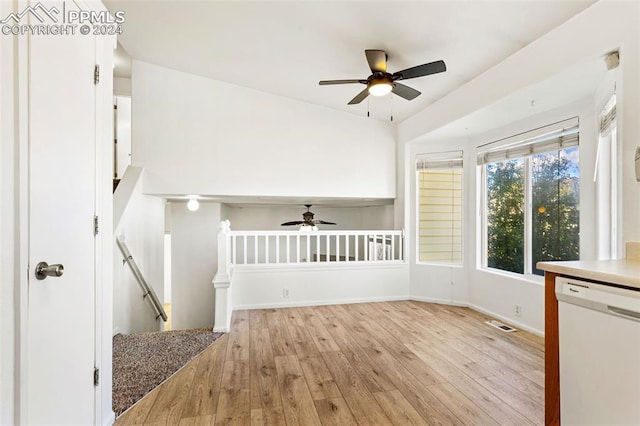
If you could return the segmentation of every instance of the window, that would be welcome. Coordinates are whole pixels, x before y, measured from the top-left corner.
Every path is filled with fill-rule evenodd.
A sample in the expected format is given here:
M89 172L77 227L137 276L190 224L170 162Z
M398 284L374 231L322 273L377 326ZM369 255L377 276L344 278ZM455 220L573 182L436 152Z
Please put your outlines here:
M483 266L514 273L544 275L536 266L537 261L558 260L579 260L579 131L577 118L483 146L478 156L478 163L481 167L484 201L483 218L484 230L483 247Z
M418 155L416 164L417 174L418 200L418 262L423 262L444 265L462 265L462 257L462 151L422 154Z
M597 228L596 235L598 259L617 259L618 247L618 232L617 228L618 218L618 166L619 162L618 155L616 108L616 98L615 93L608 101L599 117L599 137L594 177L597 205L596 214Z

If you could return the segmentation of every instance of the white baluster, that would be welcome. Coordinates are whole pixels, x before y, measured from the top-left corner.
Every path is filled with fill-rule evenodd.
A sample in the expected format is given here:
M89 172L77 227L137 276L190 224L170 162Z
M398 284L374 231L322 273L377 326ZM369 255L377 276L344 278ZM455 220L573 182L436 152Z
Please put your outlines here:
M355 256L354 257L357 263L358 260L359 262L359 240L360 236L359 235L355 235L354 237L355 241L355 245L354 252Z
M350 236L346 234L345 239L346 239L345 244L345 261L348 262L350 261L350 250L349 252L350 244L349 245Z
M336 245L336 262L339 262L340 260L340 238L339 234L337 234L335 235Z
M382 237L382 261L387 260L387 255L386 253L387 249L387 245L386 234L383 234Z
M374 234L373 237L373 260L375 261L379 260L377 258L378 251L377 242L377 235Z
M280 236L278 234L276 237L276 244L275 248L276 252L276 262L277 264L280 263L280 243L279 245L280 240Z
M290 251L290 241L291 237L288 235L286 237L286 263L290 263L291 262Z
M248 237L249 236L245 235L243 237L244 242L243 247L243 264L247 264L247 249Z
M269 264L270 263L269 254L269 235L265 235L265 264Z
M395 244L396 236L392 234L391 237L391 260L395 260Z
M235 266L237 259L237 239L236 235L233 235L232 238L232 249L231 247L232 253L232 262Z
M328 233L326 236L326 257L325 261L328 262L330 261L330 252L331 254L330 245L330 236Z
M312 235L308 234L306 236L306 256L307 254L306 261L307 263L310 262L311 258L310 249L310 240L311 236Z
M297 235L296 236L296 263L300 263L300 234L299 234Z

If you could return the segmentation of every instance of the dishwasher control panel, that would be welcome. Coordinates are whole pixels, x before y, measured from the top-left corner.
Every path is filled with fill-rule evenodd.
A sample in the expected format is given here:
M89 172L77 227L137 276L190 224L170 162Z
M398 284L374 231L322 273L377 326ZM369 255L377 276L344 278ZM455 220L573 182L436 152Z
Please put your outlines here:
M640 321L640 291L627 289L596 283L564 277L556 277L555 291L558 302L564 302L603 312L633 320Z

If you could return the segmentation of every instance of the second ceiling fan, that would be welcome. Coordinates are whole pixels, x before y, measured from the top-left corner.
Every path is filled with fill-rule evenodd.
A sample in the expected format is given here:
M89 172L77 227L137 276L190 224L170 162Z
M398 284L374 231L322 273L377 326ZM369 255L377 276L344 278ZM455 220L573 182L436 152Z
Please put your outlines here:
M407 100L412 100L422 93L410 87L397 82L399 80L403 80L425 76L446 71L446 64L441 60L424 64L398 71L392 74L387 71L387 60L388 56L385 51L369 49L364 51L372 74L365 79L337 80L324 80L319 82L320 85L351 84L356 83L365 84L367 87L355 96L348 104L351 105L360 103L370 94L374 96L383 96L391 92Z

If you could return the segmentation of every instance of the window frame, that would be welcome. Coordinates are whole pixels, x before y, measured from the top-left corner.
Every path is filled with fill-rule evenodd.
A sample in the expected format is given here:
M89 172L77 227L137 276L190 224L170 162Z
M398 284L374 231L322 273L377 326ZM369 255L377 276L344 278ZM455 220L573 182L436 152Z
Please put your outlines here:
M563 124L574 123L571 127L576 127L579 140L579 121L578 116L570 119L559 122L483 145L478 147L478 171L477 175L480 180L477 186L479 193L480 210L479 227L480 250L478 262L479 269L487 272L519 278L540 283L544 283L544 277L534 273L533 262L533 215L532 211L533 199L532 164L532 159L536 154L546 152L554 152L552 150L515 156L511 159L523 159L524 197L523 201L524 215L524 222L523 273L514 272L491 267L488 264L488 210L487 165L510 159L507 153L507 158L500 160L481 162L481 157L486 157L489 150L482 151L482 148L497 146L494 150L498 151L512 145L525 145L527 140L535 139L535 136L527 138L527 135L544 133L544 129L553 129L557 132ZM580 147L579 143L559 149L564 149L574 146Z
M424 152L416 154L415 159L414 174L415 192L414 196L415 204L415 222L416 226L415 235L415 261L416 265L432 266L450 268L465 268L465 219L464 215L465 197L465 179L464 156L464 150L460 149L461 150ZM418 165L421 159L429 158L430 156L434 162L441 162L445 165L442 167L430 167L434 170L446 170L459 169L461 182L460 190L461 194L460 199L460 262L452 263L432 261L425 261L421 260L421 239L420 192L421 188L420 179L420 172L425 169L420 169ZM459 160L460 165L446 167L446 163L458 162Z

